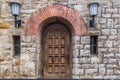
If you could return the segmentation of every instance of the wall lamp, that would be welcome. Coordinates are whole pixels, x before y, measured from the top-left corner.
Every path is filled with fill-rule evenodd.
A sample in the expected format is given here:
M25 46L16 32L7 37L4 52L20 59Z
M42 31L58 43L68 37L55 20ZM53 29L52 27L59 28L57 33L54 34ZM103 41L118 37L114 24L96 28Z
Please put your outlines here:
M21 20L17 20L17 16L20 14L20 10L21 4L16 2L12 2L10 3L11 11L11 12L14 17L14 21L15 27L19 28L20 26L21 28Z
M95 21L94 17L96 16L98 12L98 8L99 4L97 3L91 3L87 6L89 6L90 15L92 18L92 20L90 20L90 27L95 27Z

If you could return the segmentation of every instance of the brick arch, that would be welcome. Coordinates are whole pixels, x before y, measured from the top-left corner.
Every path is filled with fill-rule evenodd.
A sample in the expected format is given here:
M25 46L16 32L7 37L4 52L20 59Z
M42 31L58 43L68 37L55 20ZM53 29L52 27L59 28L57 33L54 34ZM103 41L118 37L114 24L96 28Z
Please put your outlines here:
M84 21L80 15L75 11L72 9L65 6L59 5L55 5L51 6L47 6L41 9L40 9L37 11L32 15L27 23L25 30L25 35L31 36L36 34L37 31L41 23L45 20L51 17L61 17L65 19L71 23L75 33L75 35L86 35L87 33L86 25L85 25Z

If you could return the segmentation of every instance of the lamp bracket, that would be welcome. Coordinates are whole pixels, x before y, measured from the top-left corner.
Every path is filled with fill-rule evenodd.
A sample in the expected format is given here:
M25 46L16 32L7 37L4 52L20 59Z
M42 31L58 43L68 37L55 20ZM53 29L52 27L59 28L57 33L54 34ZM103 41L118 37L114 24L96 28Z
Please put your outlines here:
M94 28L95 26L95 22L94 15L91 21L90 19L90 27Z
M17 15L14 15L14 17L15 27L17 28L21 27L21 20L17 20Z
M18 28L21 27L21 20L16 20L15 23L16 25L14 26Z

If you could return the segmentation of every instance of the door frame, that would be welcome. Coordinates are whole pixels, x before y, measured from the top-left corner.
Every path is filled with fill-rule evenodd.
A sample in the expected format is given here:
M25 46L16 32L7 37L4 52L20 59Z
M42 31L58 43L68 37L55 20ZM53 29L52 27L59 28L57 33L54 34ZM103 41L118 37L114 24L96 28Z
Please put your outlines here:
M69 72L70 70L69 79L72 79L72 32L69 28L68 26L63 23L59 22L53 22L51 23L50 23L46 25L44 25L42 30L41 33L41 50L42 54L41 57L40 56L41 60L40 59L42 66L42 71L41 69L42 75L43 80L44 78L44 57L43 58L42 56L44 56L44 39L44 35L43 35L46 29L49 28L48 26L55 23L63 25L66 29L67 31L68 29L69 38L70 36L69 44L70 52L69 50L70 54L69 59L70 57L69 61L70 59L70 65L69 63L70 68Z

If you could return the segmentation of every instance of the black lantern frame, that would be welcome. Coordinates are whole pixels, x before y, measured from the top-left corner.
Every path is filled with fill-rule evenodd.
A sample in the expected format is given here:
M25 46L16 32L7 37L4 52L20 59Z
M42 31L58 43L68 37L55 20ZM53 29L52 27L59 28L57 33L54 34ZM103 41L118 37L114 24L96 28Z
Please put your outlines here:
M95 25L95 21L94 17L96 16L98 12L98 8L99 4L97 3L90 3L89 5L89 9L90 15L92 18L92 20L90 20L90 27L93 27L94 29Z
M19 28L20 26L21 28L21 20L17 20L17 16L19 16L20 12L21 4L16 2L11 2L10 4L11 8L11 12L14 17L14 21L15 27Z

